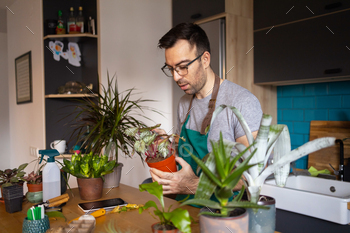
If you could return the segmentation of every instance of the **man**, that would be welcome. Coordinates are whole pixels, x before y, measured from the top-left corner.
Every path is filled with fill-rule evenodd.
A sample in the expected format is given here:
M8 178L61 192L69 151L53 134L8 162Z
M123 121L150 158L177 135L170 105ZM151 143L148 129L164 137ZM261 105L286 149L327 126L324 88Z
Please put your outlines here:
M215 108L223 104L230 106L235 106L243 115L255 137L259 128L262 115L261 105L255 96L247 90L229 81L220 79L213 71L210 65L210 46L209 41L204 31L197 25L190 23L182 23L173 28L162 37L159 41L158 47L165 50L165 64L162 69L167 76L172 77L177 84L186 94L180 100L178 108L178 123L176 133L185 138L186 142L179 141L178 148L178 156L176 160L179 164L181 168L178 172L172 173L167 173L151 168L150 172L153 180L163 185L163 194L184 194L176 196L178 201L189 194L194 194L198 186L199 178L196 174L197 165L182 147L187 147L193 154L202 159L211 149L210 140L217 141L221 131L225 139L238 142L248 146L248 142L244 132L239 122L231 110L226 109L218 115L212 125L210 125L210 131L206 135L204 131L211 119L211 114ZM235 190L239 190L242 187L236 187ZM164 131L158 130L159 133ZM238 186L242 186L241 182Z

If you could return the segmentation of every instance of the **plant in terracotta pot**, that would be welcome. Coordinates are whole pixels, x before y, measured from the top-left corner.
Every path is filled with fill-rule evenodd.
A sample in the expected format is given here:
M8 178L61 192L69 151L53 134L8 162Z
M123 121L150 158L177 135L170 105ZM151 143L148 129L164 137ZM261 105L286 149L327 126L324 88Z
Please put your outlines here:
M26 195L26 197L29 202L36 203L42 202L43 198L43 194L42 192L43 188L42 183L42 170L41 172L40 169L36 172L32 171L32 172L27 175L28 176L23 177L23 180L26 181L28 189L28 191Z
M70 114L74 116L73 123L74 130L71 135L71 140L74 139L77 144L81 144L81 150L88 152L92 151L93 154L108 155L108 161L115 160L117 165L113 173L109 174L106 178L105 187L119 187L122 164L118 164L118 151L121 150L126 156L131 157L131 146L135 143L135 138L125 133L126 129L133 127L140 127L145 126L143 122L134 117L139 116L149 119L142 114L146 109L155 112L158 111L143 104L153 101L140 98L135 100L131 99L135 89L133 88L120 92L117 83L116 79L113 85L114 75L111 80L107 72L107 87L101 86L101 93L97 93L97 98L86 98L78 100L81 104L75 107L75 111Z
M244 154L249 148L233 157L231 153L235 143L224 140L221 132L220 135L220 140L216 142L211 141L212 151L205 157L206 161L204 162L195 156L186 148L185 149L191 156L202 170L198 186L194 198L185 201L182 205L190 204L203 206L200 212L200 224L201 232L225 232L229 229L231 231L244 232L248 232L248 212L243 208L266 208L250 202L241 200L244 192L244 185L239 194L232 199L233 195L233 188L237 185L241 178L243 173L250 168L256 166L256 164L248 164L250 160L254 155L255 151L244 161L238 165L238 162ZM211 199L214 193L216 200Z
M177 171L175 159L175 150L171 147L174 140L184 139L175 134L167 135L169 134L159 134L154 131L152 131L161 125L160 124L150 127L133 127L126 130L125 133L128 135L136 138L134 145L134 151L138 152L146 157L146 161L149 167L155 168L165 172L175 172Z
M170 210L170 206L167 212L165 209L163 195L163 189L162 185L159 185L157 181L152 183L143 184L139 185L139 189L141 192L146 191L155 196L159 201L161 205L161 210L154 201L150 201L146 202L144 206L139 208L139 212L140 214L145 210L152 207L155 208L154 213L159 219L159 222L152 225L152 232L158 232L177 233L181 232L186 233L190 233L191 229L190 225L192 220L187 210L181 209L182 208L177 208L171 211Z
M105 175L113 172L113 170L116 165L116 160L108 161L108 156L104 155L103 156L93 155L91 151L90 153L83 156L80 154L73 154L71 161L64 159L64 167L63 165L62 170L76 177L77 179L80 196L82 200L93 200L98 199L102 197L103 185L103 180Z
M257 203L269 205L274 207L274 199L270 197L265 197L260 195L261 188L268 176L274 173L276 184L281 187L284 187L290 171L290 163L308 154L335 144L335 138L331 137L320 138L309 142L291 151L290 135L287 126L279 124L271 125L272 118L270 115L264 114L262 118L260 127L256 138L254 139L248 125L239 110L232 106L221 105L214 111L211 123L212 124L216 116L222 112L225 108L229 108L236 116L246 134L250 146L248 147L239 143L233 143L236 153L243 153L242 159L245 161L250 158L249 164L259 164L254 166L243 172L245 179L244 181L248 190L248 200L253 203ZM250 215L250 232L274 232L275 225L266 226L259 225L262 221L256 221L252 223L251 220L258 218L255 210L254 217ZM273 164L268 165L268 161L273 151ZM262 217L267 215L267 213L262 213ZM274 224L274 220L268 221ZM209 130L210 125L207 130Z

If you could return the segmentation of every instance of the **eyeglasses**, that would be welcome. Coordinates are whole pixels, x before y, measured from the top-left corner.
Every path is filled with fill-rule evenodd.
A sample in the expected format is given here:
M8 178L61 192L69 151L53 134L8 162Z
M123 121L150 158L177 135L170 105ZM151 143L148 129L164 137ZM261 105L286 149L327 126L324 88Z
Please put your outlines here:
M190 62L188 64L184 65L175 66L175 69L171 67L169 67L166 63L161 69L167 77L173 77L174 73L174 69L180 76L183 76L188 74L188 66L192 64L195 61L201 57L204 53L203 51L203 53Z

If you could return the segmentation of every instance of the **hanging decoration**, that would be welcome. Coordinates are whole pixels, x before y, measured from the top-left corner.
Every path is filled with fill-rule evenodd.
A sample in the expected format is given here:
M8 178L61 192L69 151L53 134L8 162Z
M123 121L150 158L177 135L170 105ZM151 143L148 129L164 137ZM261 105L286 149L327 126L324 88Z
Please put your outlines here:
M64 45L61 41L54 41L56 42L50 41L49 44L49 46L53 53L53 56L54 60L59 61L61 57L67 60L68 58L68 63L74 66L79 67L81 66L80 62L81 60L81 56L80 49L77 43L73 42L69 42L68 44L68 48L65 52L63 51Z

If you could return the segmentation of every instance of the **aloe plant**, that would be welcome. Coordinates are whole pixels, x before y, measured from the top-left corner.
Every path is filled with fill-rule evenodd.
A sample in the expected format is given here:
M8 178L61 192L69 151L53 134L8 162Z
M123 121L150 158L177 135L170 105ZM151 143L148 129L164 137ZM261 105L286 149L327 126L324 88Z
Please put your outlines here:
M116 80L113 86L114 75L110 80L108 72L107 74L107 87L102 86L102 93L97 93L97 102L95 98L85 98L82 100L78 100L81 104L76 107L74 112L68 115L74 115L73 124L74 129L71 135L71 140L76 139L77 144L79 141L83 144L81 147L93 152L93 154L100 154L105 147L106 150L104 154L109 154L114 144L116 148L114 158L118 163L118 149L121 149L125 155L131 157L131 151L129 148L134 144L135 138L124 133L128 128L135 127L144 127L145 125L142 121L135 118L137 116L150 120L150 119L143 114L145 109L163 115L153 108L143 105L144 103L153 102L155 100L144 99L140 98L135 100L131 99L135 89L133 88L120 92Z
M231 109L239 121L246 135L250 145L248 148L242 144L236 142L234 145L237 151L243 154L244 161L250 158L249 164L258 164L258 166L253 166L249 168L249 170L243 172L250 196L250 201L253 203L257 203L262 185L270 174L275 173L277 185L282 187L285 185L289 172L289 164L294 161L308 154L335 144L335 137L326 137L313 140L291 151L290 148L290 137L287 125L270 125L273 118L269 115L264 114L261 121L261 125L255 140L254 139L248 125L239 110L234 107L225 105L220 105L214 112L211 121L212 124L217 115L221 113L226 108ZM267 167L267 161L273 149L274 149L274 163ZM208 132L210 126L205 130Z
M160 225L168 225L173 226L179 230L184 233L191 233L191 229L190 225L192 220L187 210L179 208L173 209L175 210L170 211L171 205L168 210L169 211L165 211L164 201L163 196L163 186L156 182L144 184L139 185L139 189L141 192L146 191L155 196L159 201L161 205L161 209L160 210L154 201L150 201L146 202L144 206L139 208L139 212L140 214L145 210L152 207L155 209L154 214L158 217L160 221Z
M202 170L198 186L194 198L185 201L182 205L189 204L193 204L211 208L221 211L220 213L216 213L209 211L204 211L199 214L215 216L229 216L230 212L237 208L269 208L264 206L260 206L256 204L245 201L241 201L245 188L243 186L240 193L231 201L228 200L233 196L233 189L238 183L245 171L257 165L258 164L249 164L249 162L256 152L256 149L241 163L235 168L239 160L253 145L247 148L236 156L232 158L231 153L235 143L224 140L221 131L220 134L220 140L216 142L211 141L212 151L207 158L205 163L194 155L186 148L185 149L191 156ZM213 193L219 202L209 200Z

